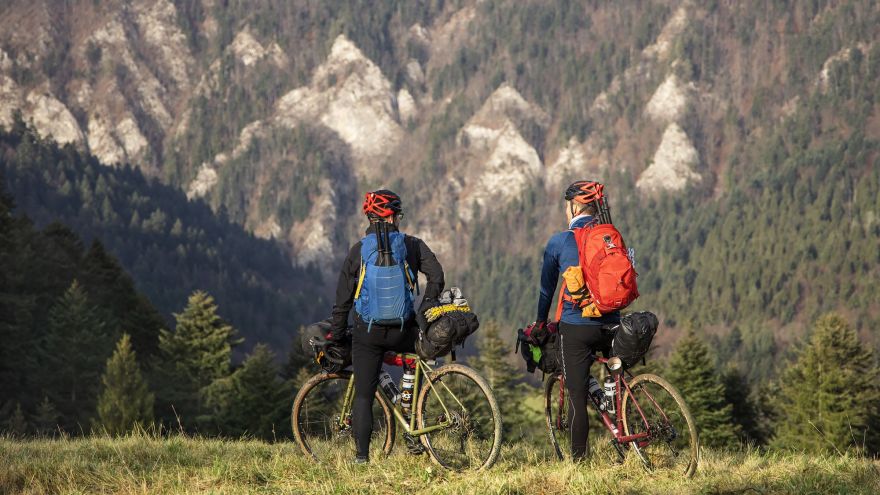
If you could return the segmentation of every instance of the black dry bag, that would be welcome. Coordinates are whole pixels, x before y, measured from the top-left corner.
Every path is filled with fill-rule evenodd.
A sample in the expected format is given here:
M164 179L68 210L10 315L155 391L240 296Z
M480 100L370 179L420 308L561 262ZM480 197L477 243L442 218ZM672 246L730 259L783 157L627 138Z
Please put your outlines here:
M612 354L622 359L625 369L633 366L647 354L659 324L657 316L650 312L634 312L622 317L618 328L612 341Z

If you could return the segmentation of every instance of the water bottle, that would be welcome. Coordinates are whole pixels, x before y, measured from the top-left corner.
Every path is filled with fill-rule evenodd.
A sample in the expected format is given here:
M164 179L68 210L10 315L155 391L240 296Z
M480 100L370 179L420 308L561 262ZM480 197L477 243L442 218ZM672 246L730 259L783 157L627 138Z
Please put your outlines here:
M379 384L393 404L396 404L400 398L400 392L397 386L388 372L382 369L379 374Z
M415 370L413 367L408 366L404 366L404 372L401 383L401 395L400 404L405 415L410 415L414 392Z
M615 394L616 384L614 380L611 376L607 376L604 383L605 409L608 413L615 414Z
M589 377L589 386L588 390L591 397L594 403L599 409L601 411L605 409L604 394L602 389L595 378L591 374Z

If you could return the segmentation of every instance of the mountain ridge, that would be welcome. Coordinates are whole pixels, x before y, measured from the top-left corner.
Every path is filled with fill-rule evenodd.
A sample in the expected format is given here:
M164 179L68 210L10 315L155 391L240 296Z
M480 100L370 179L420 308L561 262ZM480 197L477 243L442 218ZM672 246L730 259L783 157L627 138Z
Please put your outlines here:
M143 1L127 6L110 0L97 7L81 2L50 17L44 3L17 2L0 16L0 101L14 101L28 114L28 93L63 101L90 145L92 121L96 143L108 142L108 152L221 211L253 234L280 242L297 267L320 266L323 288L334 284L333 268L359 233L358 198L366 188L391 187L403 195L408 214L404 228L427 240L449 267L450 277L473 291L486 314L512 324L533 318L536 268L543 240L562 226L558 192L570 180L587 177L606 181L615 220L640 253L643 293L639 306L660 312L675 330L689 324L718 331L719 344L736 346L736 331L747 341L730 356L768 352L758 320L772 321L775 350L783 349L791 333L801 332L819 307L847 310L864 333L878 325L877 306L863 297L877 271L873 256L859 243L874 243L879 208L865 197L874 193L880 120L876 81L880 62L880 4L861 0L796 3L653 1L644 4L456 1L439 3L375 2L368 10L343 1L293 6L276 0L252 9L243 3ZM167 55L173 52L189 63L175 76ZM831 242L853 261L835 260L825 246ZM761 271L751 267L740 251L762 261ZM512 109L492 110L501 94ZM364 123L376 120L386 123L370 134ZM736 237L740 223L755 245ZM508 287L505 298L493 293L494 287ZM106 107L98 116L84 110ZM159 47L160 30L169 41Z

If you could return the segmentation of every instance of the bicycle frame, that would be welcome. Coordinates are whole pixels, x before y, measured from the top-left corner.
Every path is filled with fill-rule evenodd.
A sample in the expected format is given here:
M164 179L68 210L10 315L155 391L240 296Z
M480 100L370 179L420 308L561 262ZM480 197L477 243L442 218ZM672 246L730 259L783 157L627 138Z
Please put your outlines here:
M607 365L609 359L595 356L595 360L602 364L615 381L615 406L616 416L613 421L608 411L598 411L601 421L618 443L627 443L636 442L639 447L647 445L652 437L651 426L648 422L643 411L624 376L624 372L612 373ZM628 391L646 429L644 432L631 435L624 435L623 415L621 415L624 391ZM564 376L560 375L559 385L560 389L559 410L564 406L565 381ZM668 420L663 410L649 394L649 399L657 406L664 418Z
M414 410L422 394L427 392L427 388L436 389L431 380L427 380L428 386L423 390L419 389L421 378L433 372L432 368L416 354L395 354L391 357L389 352L384 361L384 363L402 367L404 363L414 365L415 370L413 388L414 392L409 420L405 416L401 405L393 403L382 388L378 387L380 398L391 410L397 422L404 430L408 434L412 436L419 436L452 426L453 422L449 419L451 416L439 393L435 393L447 419L436 425L429 426L420 429L416 428L416 416ZM341 427L345 427L344 422L351 412L354 395L354 375L352 375L348 383L344 398L342 412L338 420ZM465 407L446 385L440 382L443 387L462 408Z

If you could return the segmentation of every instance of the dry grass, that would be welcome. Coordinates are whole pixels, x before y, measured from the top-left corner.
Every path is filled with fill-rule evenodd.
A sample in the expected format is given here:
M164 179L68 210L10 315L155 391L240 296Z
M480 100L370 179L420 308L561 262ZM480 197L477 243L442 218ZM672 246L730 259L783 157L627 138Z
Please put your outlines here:
M880 462L852 457L820 457L796 454L768 454L755 451L727 452L707 452L695 478L686 481L670 472L646 473L632 457L622 465L611 464L601 448L588 464L578 465L551 460L544 446L505 445L500 462L486 473L451 473L432 465L426 456L412 457L400 452L367 465L355 465L342 458L325 465L314 465L291 443L269 444L251 440L236 441L177 437L159 438L138 434L122 438L96 437L77 439L19 441L0 437L0 493L233 493L641 493L847 493L880 493Z

